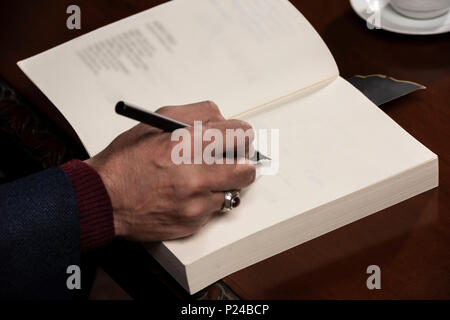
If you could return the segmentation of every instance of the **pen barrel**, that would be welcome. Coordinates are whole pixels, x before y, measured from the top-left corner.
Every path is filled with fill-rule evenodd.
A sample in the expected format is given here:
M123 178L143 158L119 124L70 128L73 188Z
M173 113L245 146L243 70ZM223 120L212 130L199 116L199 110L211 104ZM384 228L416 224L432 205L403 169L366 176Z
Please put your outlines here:
M121 101L116 104L115 109L116 113L121 115L135 120L146 124L160 129L166 132L172 132L178 129L188 127L188 125L178 121L164 117L164 116L157 113L143 110L134 106L129 105L122 101Z

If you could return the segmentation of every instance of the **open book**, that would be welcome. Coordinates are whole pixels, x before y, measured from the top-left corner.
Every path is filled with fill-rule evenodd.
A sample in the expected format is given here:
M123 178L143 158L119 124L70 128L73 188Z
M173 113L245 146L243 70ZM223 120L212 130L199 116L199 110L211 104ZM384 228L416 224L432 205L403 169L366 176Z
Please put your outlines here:
M430 189L438 185L438 157L412 137L356 89L340 77L335 61L321 38L297 9L288 0L175 0L109 25L19 63L21 68L58 108L75 129L90 154L94 155L108 145L112 138L137 123L113 113L115 102L122 100L154 110L161 106L211 100L217 103L225 117L237 117L248 121L258 128L279 129L279 168L277 174L262 176L243 193L241 206L228 214L216 217L195 235L183 239L146 245L150 252L188 292L194 293L224 276Z

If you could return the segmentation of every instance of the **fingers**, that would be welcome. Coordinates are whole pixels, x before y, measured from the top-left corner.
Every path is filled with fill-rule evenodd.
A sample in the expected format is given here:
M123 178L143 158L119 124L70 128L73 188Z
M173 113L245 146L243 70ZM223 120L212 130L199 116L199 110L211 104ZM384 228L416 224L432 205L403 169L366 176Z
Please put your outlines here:
M225 196L223 192L206 192L193 197L185 201L183 205L184 209L181 210L185 219L186 223L195 225L201 223L205 222L214 212L220 211L223 205Z
M210 167L206 169L211 172L205 176L209 177L208 185L210 189L215 192L220 192L232 190L239 190L244 188L248 186L254 182L256 177L256 167L251 164L246 163L244 164L219 164L208 166Z
M160 108L156 112L179 121L181 121L191 125L193 125L195 121L201 121L204 123L212 122L223 121L224 119L218 107L214 102L210 101L206 101L202 102L179 106L168 106Z
M183 222L183 230L182 234L186 236L194 233L200 228L206 224L212 217L222 209L224 203L225 197L224 192L209 192L204 194L193 197L184 203L183 207L185 208L181 210L181 219Z
M221 209L224 201L224 193L216 193L208 192L203 194L192 197L184 202L179 212L179 217L181 224L183 230L182 230L181 234L186 236L194 233L208 222L212 218L213 214Z
M210 204L213 210L214 210L213 213L221 210L224 204L225 198L224 190L220 192L211 192L209 196L208 201Z
M179 196L185 199L188 199L199 194L203 194L206 192L217 192L233 190L239 190L248 186L254 182L256 175L256 167L252 164L246 163L242 164L236 163L234 164L195 165L185 165L177 166L177 170L178 172L174 181L174 187L178 190Z
M201 152L200 156L205 163L210 164L215 162L216 158L221 158L225 154L231 159L236 158L245 158L249 151L254 139L254 132L251 126L246 122L234 119L215 122L211 122L205 125L192 127L176 130L173 135L173 148L179 144L181 136L184 143L188 138L191 148L189 148L192 159L194 159L194 153ZM194 163L198 163L196 160ZM199 158L197 154L197 159Z
M215 144L220 144L222 152L244 157L249 153L251 143L254 139L254 132L249 123L237 119L225 120L220 112L218 107L214 102L206 101L197 103L180 106L168 106L160 108L156 112L177 120L193 125L195 121L201 121L202 127L201 133L197 134L200 128L194 127L183 129L189 132L191 139L191 146L201 146L203 153L213 140ZM217 149L213 148L211 155L216 156ZM179 134L184 137L182 133Z
M218 122L211 122L206 125L204 129L206 137L208 134L208 130L215 130L218 134L220 131L220 135L216 134L219 137L215 137L215 139L222 139L223 151L224 153L229 152L234 152L233 155L237 155L239 157L244 157L254 139L254 132L250 124L244 121L236 119L231 119Z
M236 163L232 164L197 165L191 165L190 176L183 181L183 188L186 192L187 195L209 192L220 192L232 190L239 190L248 186L255 181L256 173L256 167L249 163Z

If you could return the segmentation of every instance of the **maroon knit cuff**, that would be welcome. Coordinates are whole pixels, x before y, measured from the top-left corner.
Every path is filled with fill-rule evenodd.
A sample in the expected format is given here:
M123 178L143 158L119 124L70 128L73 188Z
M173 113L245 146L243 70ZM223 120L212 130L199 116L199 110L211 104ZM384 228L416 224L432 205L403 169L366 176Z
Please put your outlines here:
M60 166L61 169L66 173L70 180L74 189L80 217L80 231L81 251L87 251L102 247L111 242L114 237L114 225L111 202L106 189L99 175L95 170L85 163L79 160L73 160Z

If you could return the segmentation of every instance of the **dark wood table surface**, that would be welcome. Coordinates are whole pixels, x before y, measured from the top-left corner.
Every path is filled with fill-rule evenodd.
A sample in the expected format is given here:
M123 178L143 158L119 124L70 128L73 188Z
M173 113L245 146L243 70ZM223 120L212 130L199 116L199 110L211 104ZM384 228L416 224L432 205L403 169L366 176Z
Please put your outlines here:
M385 74L400 79L419 82L428 88L387 104L383 109L400 125L439 156L440 183L439 187L280 254L226 277L224 281L243 299L305 299L320 298L343 299L369 299L450 298L450 38L449 34L430 36L408 36L367 29L364 22L352 11L347 0L299 0L292 1L318 31L333 53L343 77L359 74ZM94 0L74 1L70 0L8 1L0 2L0 75L75 140L77 136L56 109L16 66L16 62L102 26L156 5L165 1L127 0ZM70 31L66 27L66 8L71 4L79 4L82 14L82 29ZM381 267L381 290L368 290L366 286L366 267L374 264Z

